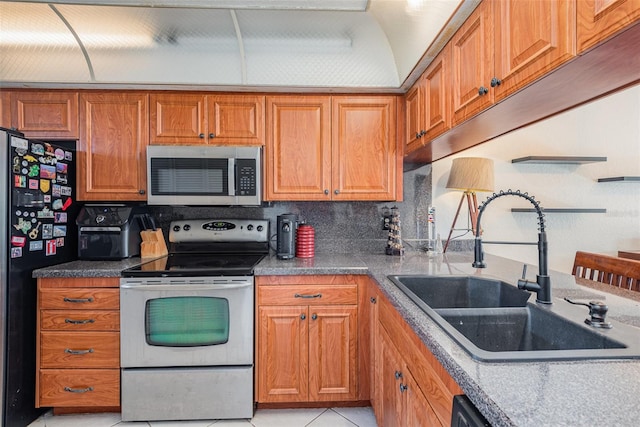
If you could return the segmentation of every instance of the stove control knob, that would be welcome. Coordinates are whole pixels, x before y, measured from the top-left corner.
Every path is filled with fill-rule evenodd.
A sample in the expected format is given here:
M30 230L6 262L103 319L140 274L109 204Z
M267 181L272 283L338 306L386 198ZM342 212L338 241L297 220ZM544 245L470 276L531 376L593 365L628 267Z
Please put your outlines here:
M173 231L178 232L179 232L181 228L180 227L179 225L175 225L173 228Z
M262 227L261 225L257 227L257 231L259 232L263 231L263 225Z
M250 224L247 226L247 230L252 231L254 227L254 226Z
M183 228L185 231L189 231L191 228L192 227L188 224L185 224L183 227Z

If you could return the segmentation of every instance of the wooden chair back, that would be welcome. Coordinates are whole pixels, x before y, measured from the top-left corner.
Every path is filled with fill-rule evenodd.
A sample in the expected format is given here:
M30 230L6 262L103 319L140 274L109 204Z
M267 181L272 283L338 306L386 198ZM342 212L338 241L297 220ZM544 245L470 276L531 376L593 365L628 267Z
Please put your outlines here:
M621 288L640 292L640 261L612 256L577 251L575 257L572 273L575 276L607 284Z

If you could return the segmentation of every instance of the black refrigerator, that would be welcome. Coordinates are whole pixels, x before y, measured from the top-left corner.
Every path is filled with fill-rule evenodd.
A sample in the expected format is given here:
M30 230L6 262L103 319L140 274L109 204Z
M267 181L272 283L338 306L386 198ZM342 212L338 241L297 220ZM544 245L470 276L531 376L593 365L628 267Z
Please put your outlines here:
M32 272L36 269L77 259L77 233L75 223L78 207L75 201L75 141L52 143L26 139L22 133L0 128L0 168L2 179L0 203L2 245L0 250L1 276L0 300L1 320L0 336L2 348L0 354L2 371L1 376L2 391L1 422L4 427L24 427L39 416L44 410L35 408L35 370L37 293L36 280L32 278Z

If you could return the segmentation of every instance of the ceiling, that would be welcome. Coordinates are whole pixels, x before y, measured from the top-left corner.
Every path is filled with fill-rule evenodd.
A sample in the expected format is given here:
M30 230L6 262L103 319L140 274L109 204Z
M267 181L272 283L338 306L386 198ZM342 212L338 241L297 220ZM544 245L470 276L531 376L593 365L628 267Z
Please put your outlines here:
M415 80L480 0L129 0L62 0L58 1L0 1L0 85L7 87L90 87L251 90L280 91L360 91L403 92Z

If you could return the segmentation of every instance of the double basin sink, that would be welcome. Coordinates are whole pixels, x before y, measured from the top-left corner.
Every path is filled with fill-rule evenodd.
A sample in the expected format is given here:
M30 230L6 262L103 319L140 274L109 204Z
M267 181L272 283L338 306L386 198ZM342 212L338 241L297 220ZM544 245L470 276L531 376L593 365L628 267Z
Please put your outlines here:
M529 292L502 281L473 276L392 275L387 277L475 359L488 362L532 361L545 360L583 360L587 359L640 358L640 342L637 329L616 322L612 329L597 329L587 325L583 321L588 315L588 309L577 310L582 316L576 317L576 307L571 307L567 301L558 300L551 305L537 304Z

